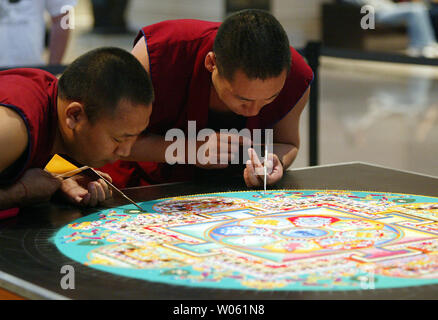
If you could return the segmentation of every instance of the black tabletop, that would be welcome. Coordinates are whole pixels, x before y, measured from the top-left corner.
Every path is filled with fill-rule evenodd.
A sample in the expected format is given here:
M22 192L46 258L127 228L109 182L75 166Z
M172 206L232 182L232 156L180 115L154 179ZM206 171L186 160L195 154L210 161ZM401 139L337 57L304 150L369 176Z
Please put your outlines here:
M118 276L87 267L64 256L50 240L56 231L67 224L83 216L102 209L84 209L58 203L49 203L24 209L16 218L0 221L0 286L17 294L28 298L69 299L195 299L242 299L270 299L438 299L438 285L392 289L346 291L287 291L223 290L175 286ZM315 167L287 171L280 183L269 189L315 189L326 190L343 189L361 191L374 191L413 194L438 197L438 178L361 163L350 163ZM211 174L206 177L198 177L195 181L126 189L126 193L136 201L144 201L180 195L234 191L247 189L241 177L229 177L223 174ZM60 284L62 276L60 268L65 265L72 265L75 270L75 288L71 290L63 290ZM108 207L126 204L124 200L116 198L104 204Z

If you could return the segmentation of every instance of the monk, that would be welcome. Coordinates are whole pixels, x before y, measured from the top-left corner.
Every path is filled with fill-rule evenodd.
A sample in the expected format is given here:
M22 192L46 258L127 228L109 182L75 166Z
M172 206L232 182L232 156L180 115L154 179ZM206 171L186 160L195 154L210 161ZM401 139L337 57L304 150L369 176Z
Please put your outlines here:
M98 167L128 156L135 141L148 125L154 96L151 81L146 71L135 57L130 53L118 48L100 48L87 53L76 60L68 67L59 80L54 76L44 71L36 69L13 69L0 72L0 181L0 207L5 215L10 211L17 212L17 208L49 199L57 191L74 204L89 206L94 206L111 196L111 192L103 179L89 179L83 174L64 180L58 178L43 169L54 154L64 155L82 165Z
M130 155L126 160L107 165L102 170L111 174L115 183L121 187L144 185L185 180L190 180L199 169L223 169L229 165L216 160L222 158L232 159L232 153L242 144L242 139L233 139L233 133L220 133L221 129L272 130L274 147L271 155L267 158L271 167L267 179L268 185L278 182L296 157L300 146L299 127L300 116L308 100L313 73L305 61L289 43L288 38L282 26L270 13L259 10L245 10L231 15L223 23L193 20L178 20L166 21L144 27L137 36L132 52L142 64L151 77L155 93L155 100L148 130L137 140ZM196 141L196 148L191 148L193 141L186 140L186 154L175 164L170 164L166 156L166 151L174 142L165 138L169 130L179 128L187 135L189 126L195 120L197 132L208 127L214 131L205 142ZM262 169L258 171L264 164L250 147L248 159L240 171L248 187L257 187L263 183ZM190 152L197 154L201 147L211 150L216 147L216 152L209 152L207 162L197 156L195 164L189 162Z

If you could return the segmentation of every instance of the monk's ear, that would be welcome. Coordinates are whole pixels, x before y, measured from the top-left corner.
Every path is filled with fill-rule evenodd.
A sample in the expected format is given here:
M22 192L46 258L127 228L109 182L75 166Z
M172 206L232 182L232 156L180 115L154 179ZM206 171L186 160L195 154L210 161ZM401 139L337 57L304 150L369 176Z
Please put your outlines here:
M87 120L87 118L83 104L82 104L78 102L72 102L67 105L65 109L66 123L69 129L74 129L79 123Z
M206 69L210 72L212 72L217 68L216 61L216 57L214 53L214 52L211 51L206 55L205 60L205 65Z

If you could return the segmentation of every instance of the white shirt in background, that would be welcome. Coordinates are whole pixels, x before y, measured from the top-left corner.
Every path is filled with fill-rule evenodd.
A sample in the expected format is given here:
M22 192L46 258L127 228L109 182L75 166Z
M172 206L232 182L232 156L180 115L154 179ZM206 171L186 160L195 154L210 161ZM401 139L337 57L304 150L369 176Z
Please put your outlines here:
M42 57L44 49L45 25L44 14L46 10L52 18L63 14L61 9L66 5L75 6L76 0L18 0L13 1L7 0L0 0L0 68L4 67L41 65L45 64Z

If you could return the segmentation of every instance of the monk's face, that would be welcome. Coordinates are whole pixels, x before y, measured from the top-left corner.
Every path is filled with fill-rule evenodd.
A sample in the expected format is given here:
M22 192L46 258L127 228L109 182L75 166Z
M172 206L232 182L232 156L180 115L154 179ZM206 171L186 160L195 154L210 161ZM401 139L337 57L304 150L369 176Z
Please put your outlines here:
M97 168L125 157L129 156L132 147L137 138L147 127L153 106L134 105L126 101L121 101L112 115L100 115L91 123L86 117L81 119L75 126L67 136L67 149L70 156L81 164Z
M236 71L232 80L228 80L224 77L220 75L216 68L212 75L212 80L214 88L220 100L227 106L229 110L239 115L247 117L256 116L264 106L272 102L280 93L285 83L287 72L285 69L278 77L269 78L264 80L258 79L249 79L244 72L238 70Z

